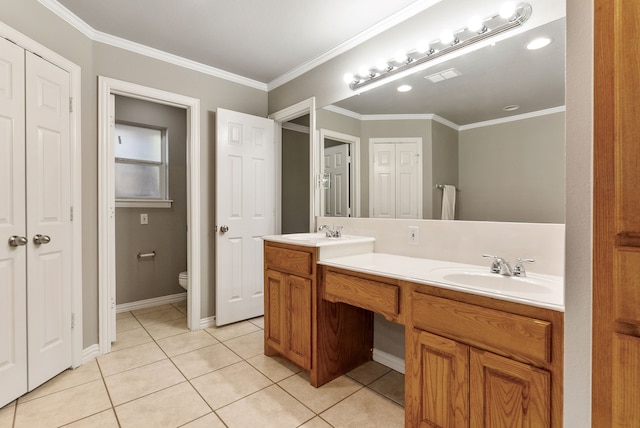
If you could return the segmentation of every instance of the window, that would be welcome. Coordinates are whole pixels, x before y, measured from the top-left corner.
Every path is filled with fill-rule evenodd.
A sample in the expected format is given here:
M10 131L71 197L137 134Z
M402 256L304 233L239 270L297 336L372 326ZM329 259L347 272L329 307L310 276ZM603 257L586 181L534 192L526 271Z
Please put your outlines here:
M117 123L115 127L115 145L114 149L115 163L115 195L117 207L171 207L171 202L168 196L168 165L166 129L157 129L139 126L135 126Z

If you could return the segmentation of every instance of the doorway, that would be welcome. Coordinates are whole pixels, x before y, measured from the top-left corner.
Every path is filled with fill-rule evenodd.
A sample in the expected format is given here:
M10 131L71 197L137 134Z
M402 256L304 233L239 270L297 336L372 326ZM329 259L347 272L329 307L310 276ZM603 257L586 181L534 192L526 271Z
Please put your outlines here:
M346 161L348 164L348 178L342 182L341 188L346 192L348 209L345 216L354 217L360 217L360 138L355 136L325 129L320 129L320 171L326 172L327 166L327 149L332 146L341 145L347 145L348 157ZM326 216L338 216L335 214L335 203L333 209L327 207L327 193L331 194L326 188L320 201L321 205L320 211ZM335 180L330 179L329 186L336 186Z
M314 231L316 227L316 218L319 214L320 200L320 193L317 189L317 185L319 169L319 152L316 133L315 129L316 125L315 98L313 97L269 115L269 118L274 120L276 141L276 171L280 172L276 174L276 233L282 233L283 217L282 209L283 195L283 130L287 125L284 124L305 115L309 115L308 124L309 131L308 144L310 149L308 153L309 177L309 208L306 223L309 227L304 231Z
M115 257L115 168L113 145L111 145L113 128L115 124L115 95L145 100L150 102L182 108L186 110L187 160L187 268L189 275L187 302L187 323L190 330L200 329L201 264L200 185L200 103L197 99L110 78L99 76L99 116L98 120L99 136L99 187L98 191L99 207L99 345L101 355L110 352L112 342L115 338L115 288L116 280Z

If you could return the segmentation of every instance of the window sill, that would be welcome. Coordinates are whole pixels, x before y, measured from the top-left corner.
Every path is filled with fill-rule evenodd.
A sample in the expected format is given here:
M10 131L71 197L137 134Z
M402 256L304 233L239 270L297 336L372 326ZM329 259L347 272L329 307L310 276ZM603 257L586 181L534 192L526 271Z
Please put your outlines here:
M173 200L163 200L141 199L116 199L116 208L171 208Z

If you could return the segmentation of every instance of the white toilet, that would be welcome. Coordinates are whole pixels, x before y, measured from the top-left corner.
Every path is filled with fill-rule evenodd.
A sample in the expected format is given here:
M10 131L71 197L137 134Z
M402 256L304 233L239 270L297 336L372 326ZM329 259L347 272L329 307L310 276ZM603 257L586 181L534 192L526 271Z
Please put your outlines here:
M188 278L188 272L186 271L179 273L178 281L180 286L186 290L187 290Z

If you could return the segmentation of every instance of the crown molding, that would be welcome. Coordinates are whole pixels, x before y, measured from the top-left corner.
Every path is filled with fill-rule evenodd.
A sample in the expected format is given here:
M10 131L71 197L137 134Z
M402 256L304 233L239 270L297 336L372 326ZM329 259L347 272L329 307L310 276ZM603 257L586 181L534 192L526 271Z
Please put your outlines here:
M363 120L363 115L360 114L347 109L332 105L330 105L323 107L323 109L332 112L358 120Z
M289 122L283 122L282 125L282 129L284 129L301 133L308 134L310 133L310 129L308 126L300 125L295 123Z
M552 108L526 113L507 117L498 119L491 120L469 124L460 126L459 130L462 131L477 128L496 125L501 124L543 116L567 111L566 110L566 106L560 106Z
M386 114L364 115L339 107L332 105L323 107L323 109L331 112L363 121L402 120L432 120L458 131L462 131L477 128L518 121L566 111L566 106L561 106L507 117L463 125L459 125L444 118L436 114Z
M382 21L372 26L353 37L309 61L283 74L271 81L267 84L268 92L300 76L314 68L342 54L368 40L440 2L442 0L419 0L399 11Z
M175 65L198 72L216 77L266 92L267 90L267 84L235 74L169 53L105 33L96 30L55 0L38 0L38 2L93 41L105 44Z

